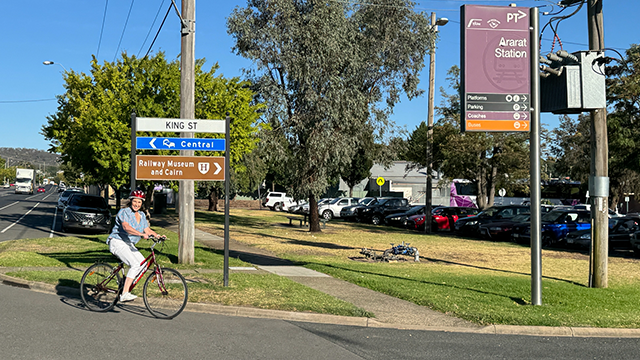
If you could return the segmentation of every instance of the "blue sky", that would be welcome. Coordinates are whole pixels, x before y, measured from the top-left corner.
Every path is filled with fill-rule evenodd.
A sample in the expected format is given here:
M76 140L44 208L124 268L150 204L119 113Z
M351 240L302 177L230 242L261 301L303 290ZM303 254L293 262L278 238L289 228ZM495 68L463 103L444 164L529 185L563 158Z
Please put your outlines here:
M0 147L33 148L47 151L49 144L40 133L47 116L56 112L55 96L63 92L63 69L88 73L92 53L97 55L100 62L113 60L123 52L144 56L172 0L126 0L67 0L63 1L25 0L3 2L4 17L0 29L4 35L0 38L0 46L5 52L0 61L0 122L5 130L0 132ZM219 72L228 77L241 76L243 67L251 66L250 62L232 53L233 39L226 33L226 18L236 6L246 6L245 0L196 0L196 58L207 58L206 69L216 62L220 65ZM436 13L437 17L445 17L450 20L447 25L439 27L440 39L437 45L436 62L436 87L445 86L446 71L460 60L460 6L464 4L506 6L511 2L523 7L539 7L541 28L550 19L541 12L559 10L548 6L553 2L544 0L514 1L493 0L473 1L417 1L416 10ZM632 44L640 42L637 15L640 11L640 0L608 0L603 5L605 46L623 52ZM558 33L565 49L570 52L588 49L587 11L585 6L574 16L561 23ZM410 101L405 99L398 105L392 118L399 126L411 130L427 118L427 95ZM164 51L169 59L175 59L180 51L180 26L176 13L172 9L151 51ZM548 30L543 34L542 53L546 54L551 48L552 33ZM553 128L557 125L557 116L543 114L542 122ZM428 75L428 56L427 63L421 75L421 88L427 89ZM436 89L436 106L440 103L439 91ZM42 65L45 60L56 62L48 66ZM563 15L571 12L572 8L564 11ZM607 52L608 56L617 56L612 52ZM179 8L181 0L175 0Z

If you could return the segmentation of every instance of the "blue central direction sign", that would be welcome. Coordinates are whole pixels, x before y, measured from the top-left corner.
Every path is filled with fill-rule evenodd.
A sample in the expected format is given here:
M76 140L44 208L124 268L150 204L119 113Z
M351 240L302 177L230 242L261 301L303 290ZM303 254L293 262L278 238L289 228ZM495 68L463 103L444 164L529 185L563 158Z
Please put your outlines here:
M214 151L225 151L225 139L195 138L178 138L156 137L136 137L136 148L144 150L191 150Z

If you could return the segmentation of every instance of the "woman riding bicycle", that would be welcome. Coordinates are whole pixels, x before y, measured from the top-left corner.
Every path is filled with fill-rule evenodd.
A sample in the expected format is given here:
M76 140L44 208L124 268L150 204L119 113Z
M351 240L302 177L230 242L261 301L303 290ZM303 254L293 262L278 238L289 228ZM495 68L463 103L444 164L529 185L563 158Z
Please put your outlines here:
M129 197L130 201L127 207L120 210L117 215L113 229L107 240L110 252L115 255L122 261L130 267L125 279L123 291L120 297L121 302L131 301L138 297L130 293L130 289L131 285L142 268L141 264L146 258L136 249L135 244L142 238L147 239L152 234L155 238L160 236L150 229L146 214L143 208L143 204L145 199L145 193L139 190L133 190Z

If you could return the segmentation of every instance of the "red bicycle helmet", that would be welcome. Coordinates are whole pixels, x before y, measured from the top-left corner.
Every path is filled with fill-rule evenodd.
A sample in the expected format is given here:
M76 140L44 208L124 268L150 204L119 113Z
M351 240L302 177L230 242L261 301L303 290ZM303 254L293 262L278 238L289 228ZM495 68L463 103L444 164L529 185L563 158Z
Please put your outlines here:
M146 197L143 191L139 190L135 190L131 192L129 199L133 199L135 198L143 200L145 200Z

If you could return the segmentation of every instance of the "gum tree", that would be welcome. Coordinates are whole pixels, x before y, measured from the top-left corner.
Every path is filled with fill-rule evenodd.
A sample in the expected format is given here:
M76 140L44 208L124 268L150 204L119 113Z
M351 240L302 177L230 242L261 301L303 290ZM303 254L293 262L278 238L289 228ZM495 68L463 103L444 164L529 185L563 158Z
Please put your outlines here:
M345 173L358 149L362 148L364 140L373 133L379 139L390 125L388 117L403 92L411 99L421 93L417 86L425 55L434 35L428 25L427 17L413 10L414 2L404 0L373 0L362 3L310 0L249 0L245 8L236 8L228 19L228 33L235 38L234 52L254 62L254 68L248 70L254 80L258 92L267 105L265 117L271 128L261 133L261 145L265 150L267 164L276 165L286 181L287 191L297 198L310 198L310 232L320 231L316 199L323 194L332 180Z

